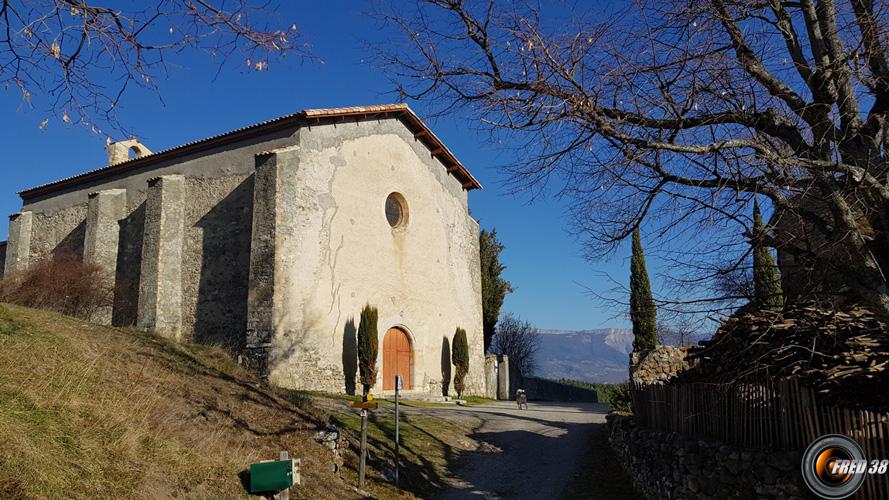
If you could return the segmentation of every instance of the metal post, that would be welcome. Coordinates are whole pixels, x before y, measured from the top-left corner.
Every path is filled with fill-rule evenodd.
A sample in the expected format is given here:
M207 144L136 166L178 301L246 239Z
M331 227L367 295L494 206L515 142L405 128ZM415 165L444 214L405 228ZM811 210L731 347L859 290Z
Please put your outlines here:
M367 409L362 409L360 413L361 419L361 437L360 450L359 473L359 489L363 489L365 478L365 469L367 450Z
M400 447L400 433L399 402L399 396L401 385L401 377L396 374L395 395L395 481L396 485L400 490L399 479Z

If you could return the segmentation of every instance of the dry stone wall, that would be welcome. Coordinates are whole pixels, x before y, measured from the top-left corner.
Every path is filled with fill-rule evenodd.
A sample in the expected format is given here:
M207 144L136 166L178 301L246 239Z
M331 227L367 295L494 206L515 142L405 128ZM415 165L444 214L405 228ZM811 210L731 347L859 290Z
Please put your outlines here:
M651 350L631 353L630 368L631 381L640 384L648 384L665 383L676 377L679 373L689 368L689 363L687 359L688 348L684 347L667 346L661 345Z
M713 441L688 440L675 433L662 433L638 428L631 417L612 414L608 416L610 444L639 492L648 499L675 499L768 499L800 500L810 497L800 475L801 454L797 452L769 452L740 449Z

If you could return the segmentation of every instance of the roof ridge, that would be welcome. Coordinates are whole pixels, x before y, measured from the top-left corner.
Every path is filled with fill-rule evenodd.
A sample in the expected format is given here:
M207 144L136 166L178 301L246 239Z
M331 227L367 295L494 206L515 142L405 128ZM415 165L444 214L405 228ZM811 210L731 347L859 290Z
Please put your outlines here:
M94 178L99 178L125 171L134 167L186 153L192 149L239 135L261 130L275 125L284 124L300 119L307 120L341 117L396 113L407 116L408 121L416 125L419 130L412 130L414 137L422 142L445 166L449 173L459 173L465 178L460 180L465 189L481 189L481 185L453 154L411 109L406 103L387 104L349 107L308 109L262 121L161 150L136 158L90 170L17 192L23 200L61 188Z

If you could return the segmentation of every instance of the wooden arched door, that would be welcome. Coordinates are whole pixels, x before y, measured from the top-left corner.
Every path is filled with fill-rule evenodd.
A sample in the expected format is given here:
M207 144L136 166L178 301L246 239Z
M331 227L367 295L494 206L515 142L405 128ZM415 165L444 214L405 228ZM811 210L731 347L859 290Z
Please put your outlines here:
M398 328L390 328L386 333L383 344L383 390L395 390L395 375L401 375L403 379L403 390L410 390L412 386L411 376L413 359L412 356L412 348L410 339L406 332Z

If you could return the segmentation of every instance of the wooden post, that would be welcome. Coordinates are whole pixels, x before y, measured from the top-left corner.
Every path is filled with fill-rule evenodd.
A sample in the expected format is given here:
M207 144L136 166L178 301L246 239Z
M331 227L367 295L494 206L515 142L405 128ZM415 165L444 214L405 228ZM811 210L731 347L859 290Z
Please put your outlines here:
M283 490L274 495L274 500L289 500L289 488L284 490ZM289 451L280 451L279 456L279 460L284 461L289 459Z
M360 449L359 472L359 489L363 489L365 480L365 472L367 449L367 409L362 409L360 413L361 419L361 436Z

